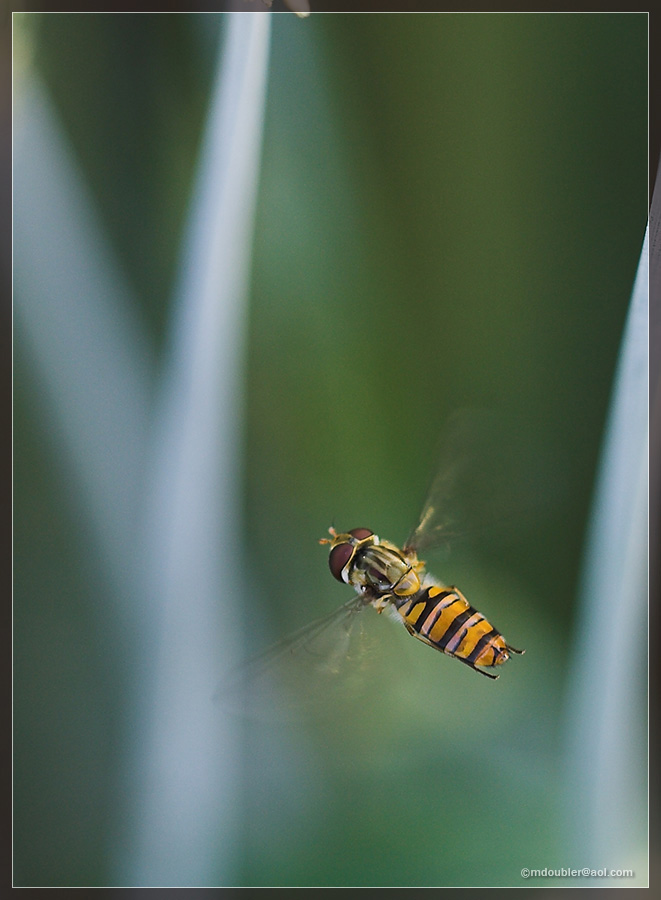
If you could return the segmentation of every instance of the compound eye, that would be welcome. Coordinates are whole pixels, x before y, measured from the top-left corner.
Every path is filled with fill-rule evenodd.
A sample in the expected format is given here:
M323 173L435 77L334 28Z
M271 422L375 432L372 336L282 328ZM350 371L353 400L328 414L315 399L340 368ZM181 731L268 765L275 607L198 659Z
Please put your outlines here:
M349 533L358 540L362 540L373 535L372 531L365 528L357 528L350 531Z
M329 557L329 566L332 574L338 581L343 581L342 575L342 571L352 555L353 551L353 546L346 541L334 547L331 551Z

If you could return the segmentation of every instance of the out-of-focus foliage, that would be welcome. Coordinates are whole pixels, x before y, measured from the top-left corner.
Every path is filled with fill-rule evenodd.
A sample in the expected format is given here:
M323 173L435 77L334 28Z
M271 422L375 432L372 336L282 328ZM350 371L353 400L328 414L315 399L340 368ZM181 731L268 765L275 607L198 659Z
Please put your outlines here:
M465 593L527 655L508 664L496 685L424 647L367 610L365 628L379 646L361 699L336 699L323 716L295 723L249 722L245 725L243 822L237 832L232 883L247 885L520 885L520 869L575 864L565 843L561 717L584 531L614 369L647 214L647 24L645 15L275 16L245 366L244 481L247 604L227 624L255 650L348 599L328 573L325 552L316 544L327 528L365 526L396 542L405 540L441 454L445 425L456 410L482 408L501 422L500 467L489 466L489 447L478 447L485 515L474 514L474 530L429 567ZM15 473L15 879L17 884L111 884L114 878L106 844L109 824L121 819L116 773L123 735L122 631L113 619L112 595L52 433L42 426L44 397L18 333L16 342ZM158 357L165 338L175 265L211 77L212 53L222 16L25 16L18 24L63 120L115 250L133 286ZM645 763L642 731L635 746Z

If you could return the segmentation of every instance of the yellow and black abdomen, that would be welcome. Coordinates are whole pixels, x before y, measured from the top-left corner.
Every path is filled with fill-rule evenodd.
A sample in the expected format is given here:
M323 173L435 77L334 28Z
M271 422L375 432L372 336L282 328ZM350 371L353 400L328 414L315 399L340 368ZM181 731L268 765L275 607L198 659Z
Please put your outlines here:
M404 598L396 606L409 632L424 642L447 654L456 658L491 678L498 678L483 669L500 665L509 659L509 651L518 652L509 647L502 636L488 621L485 617L470 605L462 593L455 587L443 587L433 585L424 588L412 597Z

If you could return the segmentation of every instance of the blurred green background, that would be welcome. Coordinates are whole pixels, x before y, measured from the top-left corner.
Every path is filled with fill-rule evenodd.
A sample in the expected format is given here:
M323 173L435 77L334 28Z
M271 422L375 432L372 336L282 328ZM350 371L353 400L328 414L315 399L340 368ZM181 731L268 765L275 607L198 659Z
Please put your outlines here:
M325 551L316 544L332 521L338 528L365 526L398 543L415 523L451 414L466 407L486 409L504 423L512 463L489 473L484 522L431 569L461 589L527 655L509 663L497 685L430 651L375 617L364 626L385 643L365 698L338 702L322 720L244 725L242 796L230 867L211 883L249 885L518 885L520 868L569 865L565 831L564 706L572 652L581 652L572 630L586 523L616 360L647 217L647 20L645 15L318 15L303 21L285 13L274 18L244 372L243 481L247 600L255 649L342 603L348 596L328 575ZM115 789L127 687L121 629L113 619L113 593L62 464L62 447L44 423L44 397L18 329L15 337L14 872L15 884L114 884L107 837L121 819L122 792ZM227 24L222 16L32 15L13 19L59 112L159 359L165 347L174 277L219 36Z

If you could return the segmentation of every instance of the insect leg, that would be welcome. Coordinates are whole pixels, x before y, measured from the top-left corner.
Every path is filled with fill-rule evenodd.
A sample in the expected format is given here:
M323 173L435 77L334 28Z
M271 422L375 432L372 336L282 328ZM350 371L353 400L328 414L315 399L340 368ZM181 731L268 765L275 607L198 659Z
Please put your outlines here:
M371 601L374 608L376 609L377 613L381 614L387 607L389 603L393 602L393 594L383 594L383 595L376 597Z
M497 680L500 676L499 674L493 674L485 671L483 667L478 667L473 663L468 660L456 655L452 654L454 658L467 665L474 670L480 674L493 680Z

